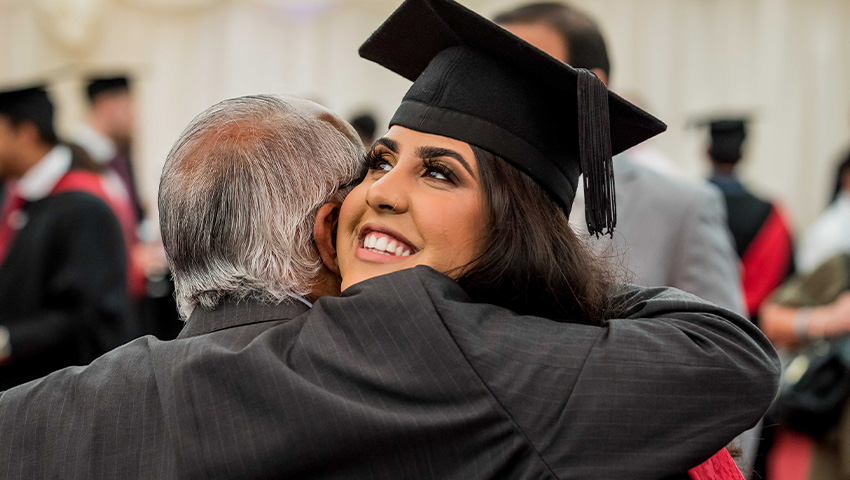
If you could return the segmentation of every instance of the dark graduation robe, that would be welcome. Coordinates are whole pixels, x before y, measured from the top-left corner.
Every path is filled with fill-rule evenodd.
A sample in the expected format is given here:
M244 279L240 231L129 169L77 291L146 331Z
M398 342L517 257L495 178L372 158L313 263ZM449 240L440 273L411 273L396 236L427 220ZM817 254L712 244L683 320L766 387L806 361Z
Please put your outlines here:
M247 302L194 312L179 338L168 342L145 336L111 352L84 368L70 368L0 394L0 475L4 478L274 478L363 478L660 479L682 475L759 420L775 395L780 366L771 345L750 321L673 288L629 289L622 293L628 319L613 320L603 327L564 323L519 315L495 306L473 303L455 282L429 268L419 267L363 281L335 297L324 297L310 310L300 303L268 306Z
M734 239L736 250L741 260L743 268L742 282L747 309L751 318L756 319L759 307L770 294L775 289L794 271L793 244L789 226L782 213L775 204L759 198L747 189L735 177L715 176L709 180L723 191L726 202L728 223Z
M105 352L127 341L126 257L120 227L109 207L100 198L78 189L55 194L24 205L26 224L16 234L0 267L0 324L8 328L12 352L11 363L0 365L0 389L5 389L43 376L70 365L85 365Z

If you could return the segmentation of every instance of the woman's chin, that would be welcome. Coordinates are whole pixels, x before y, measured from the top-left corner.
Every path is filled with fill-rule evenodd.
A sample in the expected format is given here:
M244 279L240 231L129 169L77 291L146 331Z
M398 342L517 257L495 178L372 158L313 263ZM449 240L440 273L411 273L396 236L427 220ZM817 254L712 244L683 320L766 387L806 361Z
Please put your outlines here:
M405 255L397 255L386 252L381 253L362 247L358 247L355 251L354 255L361 263L372 264L382 267L407 264L412 266L416 261L417 253ZM407 267L398 267L391 271L400 270Z
M342 279L341 289L344 290L355 284L375 277L392 273L402 270L414 267L418 264L414 256L401 257L378 254L361 248L354 254L357 258L356 263L349 272L343 272Z

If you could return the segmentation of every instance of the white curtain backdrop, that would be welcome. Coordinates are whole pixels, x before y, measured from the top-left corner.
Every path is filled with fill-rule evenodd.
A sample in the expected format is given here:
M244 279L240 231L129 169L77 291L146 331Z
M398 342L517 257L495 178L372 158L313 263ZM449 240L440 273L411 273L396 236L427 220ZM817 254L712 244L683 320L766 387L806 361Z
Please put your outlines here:
M346 116L371 108L383 123L390 117L409 83L357 57L356 48L398 4L398 0L0 0L0 88L8 88L41 79L49 81L58 109L60 132L85 119L82 79L89 73L128 72L135 76L138 128L135 156L142 193L150 205L154 206L159 173L168 149L191 118L215 102L231 96L266 92L307 96ZM800 230L824 207L830 192L834 165L840 153L850 146L850 0L572 0L597 17L605 33L613 60L612 88L640 99L646 108L668 123L670 130L652 143L689 176L705 175L705 132L686 126L692 118L715 112L751 112L754 117L743 175L758 191L780 200ZM464 4L488 16L519 3L515 1L464 0Z

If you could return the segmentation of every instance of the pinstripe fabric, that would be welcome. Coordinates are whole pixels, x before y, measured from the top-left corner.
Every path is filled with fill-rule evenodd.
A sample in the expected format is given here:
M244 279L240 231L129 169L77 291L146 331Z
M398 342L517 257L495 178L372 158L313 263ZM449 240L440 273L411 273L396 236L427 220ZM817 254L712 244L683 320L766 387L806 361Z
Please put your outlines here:
M295 316L304 306L231 305L192 317L179 339L165 343L148 336L116 349L85 368L71 368L0 394L0 478L388 478L662 478L648 473L680 472L719 449L722 443L759 418L774 390L777 370L772 352L757 331L727 312L669 290L631 291L632 316L657 319L614 321L609 328L584 327L516 316L495 307L470 304L457 285L425 266L359 283L337 298L322 298L310 312Z

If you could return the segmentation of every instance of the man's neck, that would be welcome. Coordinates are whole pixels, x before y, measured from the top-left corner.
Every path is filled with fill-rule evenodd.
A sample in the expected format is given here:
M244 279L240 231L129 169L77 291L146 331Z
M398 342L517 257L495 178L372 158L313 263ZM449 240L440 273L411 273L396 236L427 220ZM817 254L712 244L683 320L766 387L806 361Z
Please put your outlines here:
M735 175L734 171L735 165L731 164L727 164L712 162L713 168L713 172L715 176L734 177Z
M306 298L309 302L313 303L323 296L340 296L340 278L331 272L324 266L314 280L313 288Z
M31 169L43 159L54 147L54 145L40 144L35 146L34 146L23 153L17 170L14 174L15 178L21 178Z
M101 117L96 115L92 115L89 119L88 123L91 128L96 132L105 137L113 141L111 136L109 133L109 122Z

